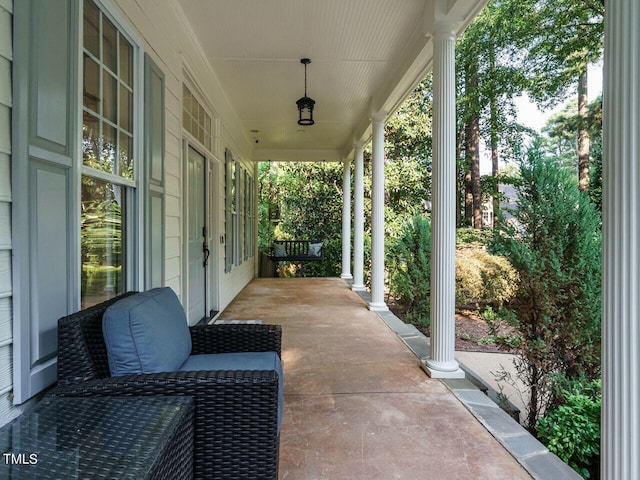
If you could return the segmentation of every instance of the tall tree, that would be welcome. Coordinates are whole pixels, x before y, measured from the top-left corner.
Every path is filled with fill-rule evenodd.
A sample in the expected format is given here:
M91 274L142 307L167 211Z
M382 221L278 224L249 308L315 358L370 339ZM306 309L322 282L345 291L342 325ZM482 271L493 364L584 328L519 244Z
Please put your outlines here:
M501 155L506 159L516 159L510 155L516 149L513 142L520 143L522 129L517 126L514 100L525 88L525 77L521 60L520 48L512 39L510 26L513 21L511 14L504 6L505 0L493 0L482 11L461 37L456 48L458 70L458 117L462 125L461 129L465 135L464 148L466 157L465 184L466 192L465 215L469 224L477 228L482 226L481 213L483 197L493 198L497 211L499 163ZM479 151L481 138L491 149L493 182L482 182L490 187L489 191L481 192L480 187Z
M545 147L548 152L559 158L562 164L575 167L575 157L579 154L580 144L579 139L582 132L586 132L590 142L589 155L589 195L596 205L597 209L601 211L601 202L602 172L601 168L602 154L602 98L599 97L582 109L586 110L581 112L575 99L567 102L561 111L551 116L542 131L549 137ZM581 185L581 190L585 190Z
M588 96L587 92L588 84L588 74L586 68L580 75L578 81L578 108L579 126L577 142L578 158L578 165L579 189L582 191L588 190L590 181L589 162L590 164L590 135L587 123L588 107Z
M466 162L468 169L465 179L465 213L472 227L478 229L482 227L482 198L480 188L480 102L476 95L478 91L478 73L479 67L477 58L470 57L464 67L465 83L465 89L469 103L466 110L467 116L465 120L465 142Z
M489 92L489 131L492 169L491 174L495 184L491 191L491 195L493 204L493 219L492 224L495 225L499 212L500 203L499 198L498 184L499 168L499 151L498 147L500 130L499 127L499 120L498 101L495 84L495 74L497 66L496 61L496 50L495 45L492 40L489 45L489 75L491 84Z
M604 0L507 0L510 11L518 13L520 20L514 24L514 33L523 47L528 50L526 61L528 74L531 85L529 92L534 99L544 105L556 104L570 93L577 90L579 123L577 142L577 162L579 174L579 184L581 191L589 188L590 140L587 116L587 69L589 64L602 59L603 36Z

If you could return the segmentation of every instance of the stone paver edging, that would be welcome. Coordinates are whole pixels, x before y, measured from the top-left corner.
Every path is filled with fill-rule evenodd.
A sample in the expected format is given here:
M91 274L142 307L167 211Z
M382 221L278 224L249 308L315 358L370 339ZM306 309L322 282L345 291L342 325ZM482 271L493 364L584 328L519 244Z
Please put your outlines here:
M455 396L528 472L535 480L581 480L581 476L551 452L508 414L495 403L473 383L467 379L445 379L441 380ZM412 325L406 324L390 311L376 312L383 321L405 344L418 358L423 363L430 354L430 343L428 338ZM366 291L356 292L366 301L370 301L370 293ZM476 376L468 366L460 364L469 377Z

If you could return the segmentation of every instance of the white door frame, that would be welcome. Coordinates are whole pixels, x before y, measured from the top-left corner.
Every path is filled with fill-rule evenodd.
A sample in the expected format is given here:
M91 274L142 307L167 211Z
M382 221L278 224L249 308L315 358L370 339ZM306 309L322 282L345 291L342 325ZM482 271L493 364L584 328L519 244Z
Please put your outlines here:
M211 311L216 309L218 302L219 281L216 274L218 266L218 246L215 241L218 237L218 228L214 218L217 187L216 183L217 163L209 152L187 133L183 131L183 184L182 207L182 233L183 237L182 248L183 260L182 264L183 278L183 290L182 301L187 317L190 308L189 301L190 286L189 281L189 212L190 208L188 200L189 182L189 149L191 148L204 158L204 204L205 224L207 235L206 241L210 252L207 265L204 270L205 286L205 308L206 316L209 316ZM196 322L189 319L190 323Z

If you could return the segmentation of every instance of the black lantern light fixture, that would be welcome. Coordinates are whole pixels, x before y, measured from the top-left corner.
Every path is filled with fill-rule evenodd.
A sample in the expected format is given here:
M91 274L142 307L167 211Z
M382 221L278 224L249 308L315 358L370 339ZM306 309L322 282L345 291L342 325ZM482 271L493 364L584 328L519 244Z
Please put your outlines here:
M299 61L304 64L305 72L305 84L304 97L298 99L296 103L299 111L299 117L298 124L304 126L309 126L314 124L313 115L314 106L316 102L312 99L307 96L307 65L311 63L311 60L307 58L304 58Z

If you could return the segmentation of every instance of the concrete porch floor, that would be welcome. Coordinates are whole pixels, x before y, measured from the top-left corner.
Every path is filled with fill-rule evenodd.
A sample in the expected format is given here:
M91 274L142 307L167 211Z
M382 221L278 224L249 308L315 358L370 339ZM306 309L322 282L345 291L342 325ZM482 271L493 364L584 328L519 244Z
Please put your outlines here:
M280 479L308 480L323 479L358 479L511 480L532 478L522 467L443 384L426 376L417 359L405 345L343 280L319 278L275 279L253 280L220 315L220 319L260 319L265 323L281 324L283 328L283 358L285 377L285 401L280 450Z

